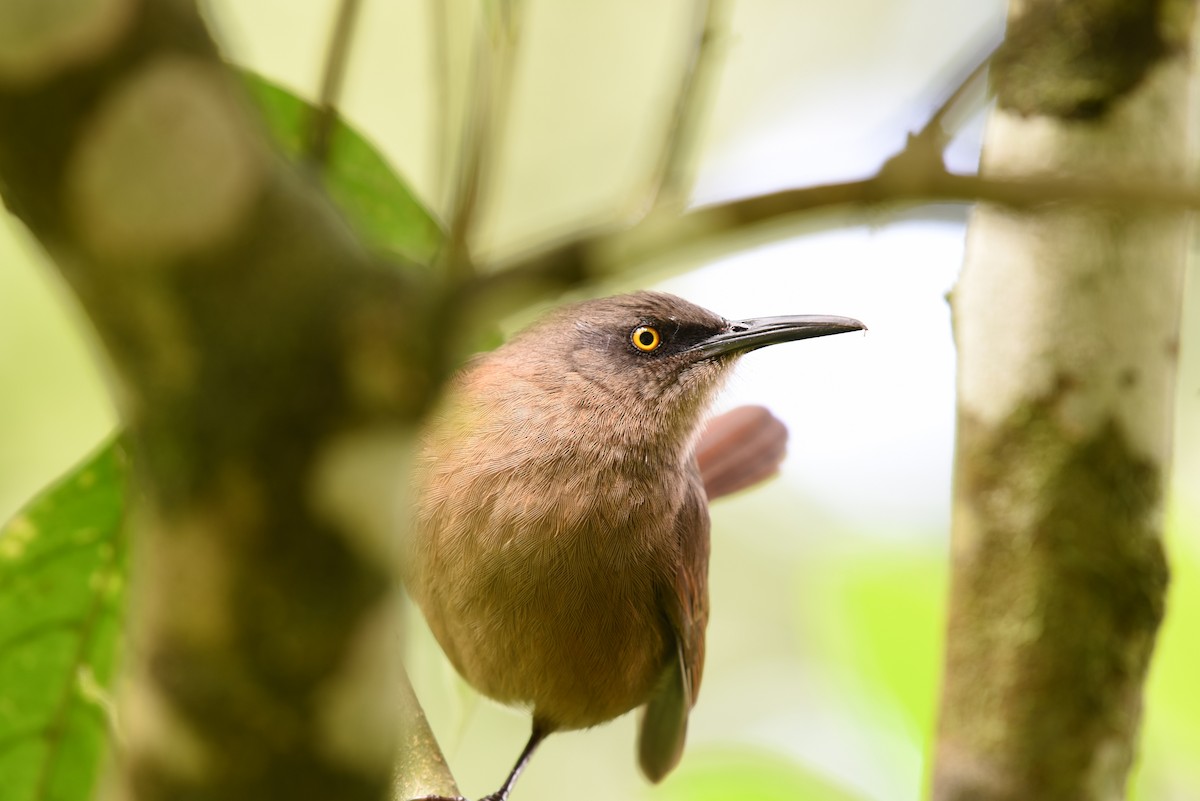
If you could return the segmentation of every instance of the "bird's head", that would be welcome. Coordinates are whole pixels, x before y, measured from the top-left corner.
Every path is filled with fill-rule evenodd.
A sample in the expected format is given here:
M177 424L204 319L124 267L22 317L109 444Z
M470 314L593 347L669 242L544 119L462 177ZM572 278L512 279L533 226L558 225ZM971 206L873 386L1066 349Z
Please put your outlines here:
M766 346L790 341L866 329L862 323L850 318L818 315L769 317L733 321L668 293L646 291L592 300L562 308L519 334L503 350L534 368L548 390L569 386L586 394L589 407L607 403L634 416L646 410L662 421L664 417L694 424L738 356Z

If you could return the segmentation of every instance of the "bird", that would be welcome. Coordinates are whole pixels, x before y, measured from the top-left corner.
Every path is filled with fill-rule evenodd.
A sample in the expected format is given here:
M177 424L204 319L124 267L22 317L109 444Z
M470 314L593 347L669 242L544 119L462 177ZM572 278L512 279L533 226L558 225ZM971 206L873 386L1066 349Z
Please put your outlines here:
M497 349L469 360L450 383L445 402L426 429L415 474L416 520L404 548L402 579L444 652L463 678L486 697L530 711L533 731L501 789L480 801L505 801L538 745L551 733L589 728L641 707L638 764L649 781L658 782L678 764L702 677L708 615L709 503L697 453L709 406L739 356L767 345L866 329L858 319L821 315L769 317L731 321L669 293L642 291L563 306L534 323ZM732 431L751 430L762 415L729 421L704 450L712 494L731 492L772 471L781 455L769 442L738 456Z

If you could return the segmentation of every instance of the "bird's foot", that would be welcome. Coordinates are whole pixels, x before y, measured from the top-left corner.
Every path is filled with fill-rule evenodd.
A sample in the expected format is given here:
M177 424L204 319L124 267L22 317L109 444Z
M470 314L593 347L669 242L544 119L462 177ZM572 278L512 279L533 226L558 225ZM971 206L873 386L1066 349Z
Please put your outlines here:
M445 796L433 794L419 797L411 800L412 801L470 801L462 796Z

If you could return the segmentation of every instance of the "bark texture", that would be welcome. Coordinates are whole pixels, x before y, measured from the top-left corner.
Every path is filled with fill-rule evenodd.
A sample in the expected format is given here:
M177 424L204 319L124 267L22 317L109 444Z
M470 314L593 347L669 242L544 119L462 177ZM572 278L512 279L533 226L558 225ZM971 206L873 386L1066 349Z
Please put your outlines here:
M379 799L387 794L396 744L398 663L393 659L398 628L389 570L404 506L395 496L409 450L409 430L433 382L414 361L421 316L395 273L371 262L317 190L271 153L191 5L180 0L103 0L51 5L19 1L0 4L0 189L6 202L51 253L90 319L112 365L119 409L133 439L144 497L136 539L134 612L120 700L122 729L117 776L106 797L145 799Z
M1168 571L1161 546L1163 494L1169 462L1182 278L1187 249L1187 217L1155 207L1059 205L1027 210L980 206L970 225L965 270L952 298L959 357L959 407L952 539L953 563L947 650L933 793L938 801L1095 800L1122 799L1136 744L1142 687L1164 605ZM1033 174L1123 180L1168 178L1188 174L1188 42L1192 18L1191 3L1090 0L1017 0L1011 9L1010 34L994 73L998 102L985 139L983 171L997 177Z

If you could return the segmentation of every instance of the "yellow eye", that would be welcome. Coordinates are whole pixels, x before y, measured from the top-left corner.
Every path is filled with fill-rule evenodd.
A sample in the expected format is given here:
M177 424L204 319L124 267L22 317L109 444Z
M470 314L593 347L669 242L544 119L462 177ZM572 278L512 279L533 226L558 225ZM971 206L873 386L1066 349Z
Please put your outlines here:
M645 352L651 352L657 349L661 344L661 337L657 329L649 326L639 326L632 332L631 339L633 345L639 350Z

